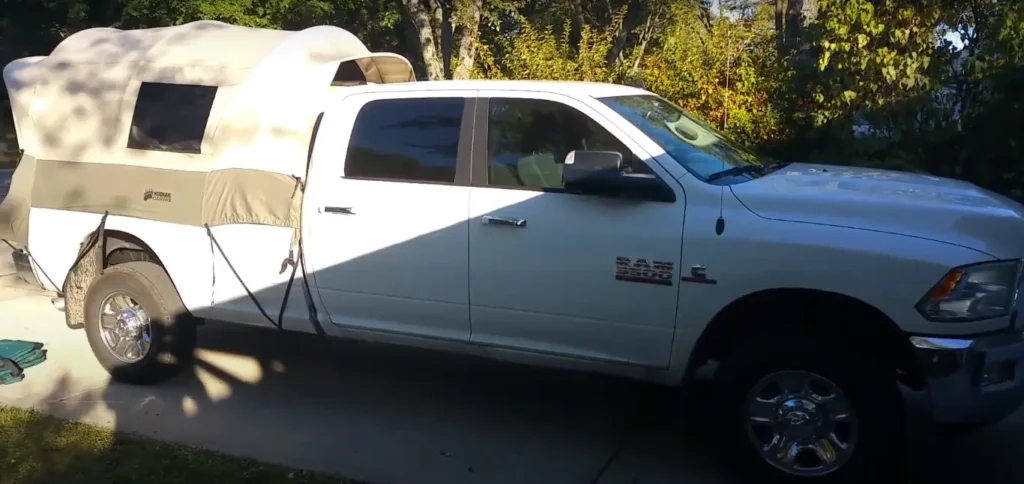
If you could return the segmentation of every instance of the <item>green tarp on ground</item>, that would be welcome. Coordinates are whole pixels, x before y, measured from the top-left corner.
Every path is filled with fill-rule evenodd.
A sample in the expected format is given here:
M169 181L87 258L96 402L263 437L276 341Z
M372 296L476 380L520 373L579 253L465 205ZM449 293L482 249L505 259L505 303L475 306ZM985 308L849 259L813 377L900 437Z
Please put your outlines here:
M24 370L44 362L46 358L46 351L41 343L11 340L0 340L0 385L16 383L24 380Z

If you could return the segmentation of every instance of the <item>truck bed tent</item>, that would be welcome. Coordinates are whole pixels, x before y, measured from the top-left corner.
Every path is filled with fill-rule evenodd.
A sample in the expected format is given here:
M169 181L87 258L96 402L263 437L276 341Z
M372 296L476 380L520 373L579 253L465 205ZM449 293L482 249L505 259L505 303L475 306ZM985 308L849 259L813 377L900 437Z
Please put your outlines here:
M263 224L297 228L311 131L325 95L348 81L386 83L415 81L414 71L406 58L391 53L372 53L352 33L333 26L318 26L295 32L243 27L212 21L199 21L177 26L134 30L97 28L80 31L61 42L48 56L24 58L7 64L2 74L11 100L19 146L25 152L13 178L9 195L0 205L0 237L23 248L27 243L29 208L42 208L127 216L196 226L241 223Z

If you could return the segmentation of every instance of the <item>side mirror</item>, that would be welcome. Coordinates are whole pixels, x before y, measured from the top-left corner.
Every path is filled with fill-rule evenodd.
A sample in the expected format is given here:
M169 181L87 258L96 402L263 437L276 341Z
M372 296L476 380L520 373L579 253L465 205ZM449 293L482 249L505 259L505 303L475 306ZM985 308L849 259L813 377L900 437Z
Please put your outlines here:
M563 170L563 181L566 186L589 178L615 176L622 173L623 157L621 153L612 151L592 151L576 150L569 153L565 158Z
M576 150L567 155L563 169L563 182L567 192L574 193L646 201L674 202L676 198L674 191L655 175L641 174L623 174L623 158L620 152L600 151L588 151Z

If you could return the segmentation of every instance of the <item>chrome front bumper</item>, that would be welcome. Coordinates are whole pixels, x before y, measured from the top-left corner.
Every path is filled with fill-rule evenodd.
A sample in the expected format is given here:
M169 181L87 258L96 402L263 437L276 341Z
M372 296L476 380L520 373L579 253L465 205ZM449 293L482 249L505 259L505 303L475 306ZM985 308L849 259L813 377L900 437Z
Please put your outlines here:
M1007 333L982 336L968 339L914 336L909 337L927 380L933 418L937 423L985 425L995 423L1013 413L1024 401L1024 335Z

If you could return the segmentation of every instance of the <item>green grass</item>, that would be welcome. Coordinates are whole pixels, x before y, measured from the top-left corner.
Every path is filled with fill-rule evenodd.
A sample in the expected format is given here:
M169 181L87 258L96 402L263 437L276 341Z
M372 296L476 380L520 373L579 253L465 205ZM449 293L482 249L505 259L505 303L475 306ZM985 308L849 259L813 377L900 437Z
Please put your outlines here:
M89 425L70 422L32 411L0 406L0 484L83 483L149 484L250 483L314 483L354 483L334 476L307 472L230 456L216 452L165 443L147 438L128 435Z

